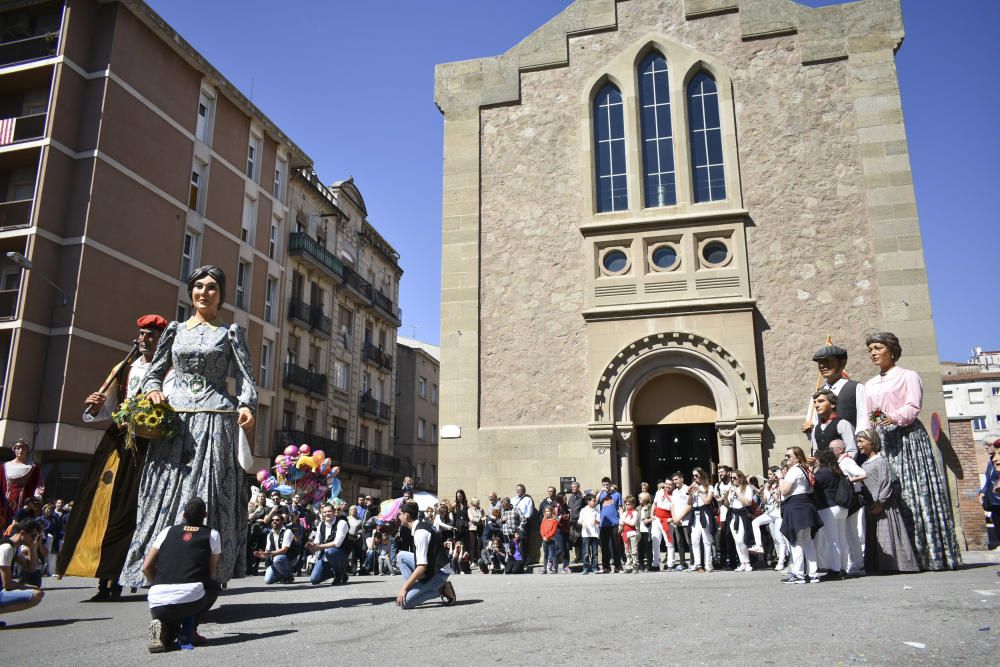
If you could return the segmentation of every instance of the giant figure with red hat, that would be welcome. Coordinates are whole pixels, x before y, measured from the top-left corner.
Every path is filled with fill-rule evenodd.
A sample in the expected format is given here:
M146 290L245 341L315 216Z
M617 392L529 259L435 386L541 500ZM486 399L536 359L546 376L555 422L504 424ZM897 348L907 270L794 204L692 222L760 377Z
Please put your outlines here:
M81 487L65 531L64 541L57 560L57 574L98 578L98 591L92 601L105 601L119 599L122 588L116 581L123 566L136 523L138 487L149 441L136 437L136 449L126 447L126 432L112 421L95 452L88 471L81 481ZM109 421L121 402L139 392L143 378L156 350L159 339L168 322L161 315L145 315L137 319L138 333L132 350L124 360L114 367L101 389L87 396L83 420L87 423Z

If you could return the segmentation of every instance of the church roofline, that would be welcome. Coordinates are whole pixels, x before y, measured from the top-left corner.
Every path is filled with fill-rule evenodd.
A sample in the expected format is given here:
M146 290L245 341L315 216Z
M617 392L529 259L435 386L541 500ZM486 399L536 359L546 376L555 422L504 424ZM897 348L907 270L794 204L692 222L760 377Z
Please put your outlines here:
M762 39L779 35L796 34L802 64L818 63L844 59L851 54L898 48L903 41L904 33L900 0L864 0L816 8L807 7L792 0L683 0L686 20L695 20L723 13L739 13L743 40ZM562 12L530 34L502 55L440 64L435 67L435 102L442 113L517 102L520 98L520 72L567 66L569 61L568 40L574 36L617 29L617 3L637 0L577 0Z

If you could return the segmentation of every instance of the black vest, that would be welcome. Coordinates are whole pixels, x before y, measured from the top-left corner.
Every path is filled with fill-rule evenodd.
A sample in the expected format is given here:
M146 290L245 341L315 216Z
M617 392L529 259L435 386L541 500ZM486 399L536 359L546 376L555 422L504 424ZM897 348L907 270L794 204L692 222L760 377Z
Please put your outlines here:
M427 559L427 569L424 575L421 579L422 582L430 581L437 573L442 568L448 563L449 558L443 547L440 535L434 528L433 525L425 520L419 520L412 533L416 533L419 530L427 531L430 535L428 546Z
M857 381L847 380L837 396L836 414L841 418L849 422L856 431L857 429L857 418L858 414L857 397L856 389L858 385ZM861 406L863 409L867 406Z
M156 565L156 574L154 584L174 584L204 582L209 580L209 562L211 555L211 529L202 525L193 530L185 530L186 525L180 524L171 527L159 549Z
M822 421L815 426L813 434L816 444L817 451L822 451L829 448L832 440L841 439L838 427L839 423L846 420L838 415L832 419L824 426Z

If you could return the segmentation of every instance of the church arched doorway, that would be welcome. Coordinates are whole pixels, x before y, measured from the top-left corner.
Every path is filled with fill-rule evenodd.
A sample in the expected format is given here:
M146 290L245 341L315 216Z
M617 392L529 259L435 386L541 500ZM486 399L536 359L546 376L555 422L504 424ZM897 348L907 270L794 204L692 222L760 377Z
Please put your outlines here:
M647 481L654 489L656 483L679 471L683 473L686 481L690 481L690 471L698 466L710 472L714 471L719 463L719 452L717 430L718 413L714 397L709 387L696 377L683 372L668 372L656 376L644 383L636 394L631 409L634 431L633 451L639 481Z

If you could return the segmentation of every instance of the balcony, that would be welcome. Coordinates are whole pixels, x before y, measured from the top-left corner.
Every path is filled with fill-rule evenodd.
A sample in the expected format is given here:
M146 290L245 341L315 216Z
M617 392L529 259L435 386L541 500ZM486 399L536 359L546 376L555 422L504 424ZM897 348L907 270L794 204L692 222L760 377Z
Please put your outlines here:
M303 232L292 232L289 236L289 243L288 254L305 258L332 277L340 281L344 280L345 267L334 255L316 241Z
M308 393L321 398L325 397L327 392L327 378L324 374L315 373L291 363L285 363L284 384L285 388L295 389Z
M349 267L344 266L344 281L347 287L351 289L355 294L370 303L372 298L372 285Z
M391 406L376 399L368 392L363 392L360 397L360 411L363 416L367 416L383 422L387 422L391 421Z
M19 63L51 57L57 54L59 35L58 31L22 39L0 43L0 67L4 67Z
M0 231L5 231L11 229L21 228L30 226L33 199L26 199L13 201L0 202Z
M0 290L0 321L11 320L17 319L17 311L20 289L10 289L8 290Z
M327 338L331 336L333 326L331 318L325 316L322 308L312 307L297 298L291 297L288 303L288 319L291 321L296 321L307 327L314 332Z
M12 118L0 119L0 145L7 145L24 141L44 138L47 112L43 112L34 114Z
M342 441L337 441L314 434L293 430L278 430L276 434L273 455L279 454L289 445L309 444L313 451L322 450L327 458L331 459L334 465L350 470L392 477L403 471L403 467L399 458L388 454L373 452L364 448L352 446Z
M355 294L376 307L376 311L386 317L390 323L397 326L401 324L401 311L395 308L390 298L350 268L344 266L344 282Z
M363 346L362 353L364 360L386 370L391 371L393 367L393 360L392 356L384 352L382 348L370 342L366 341Z

